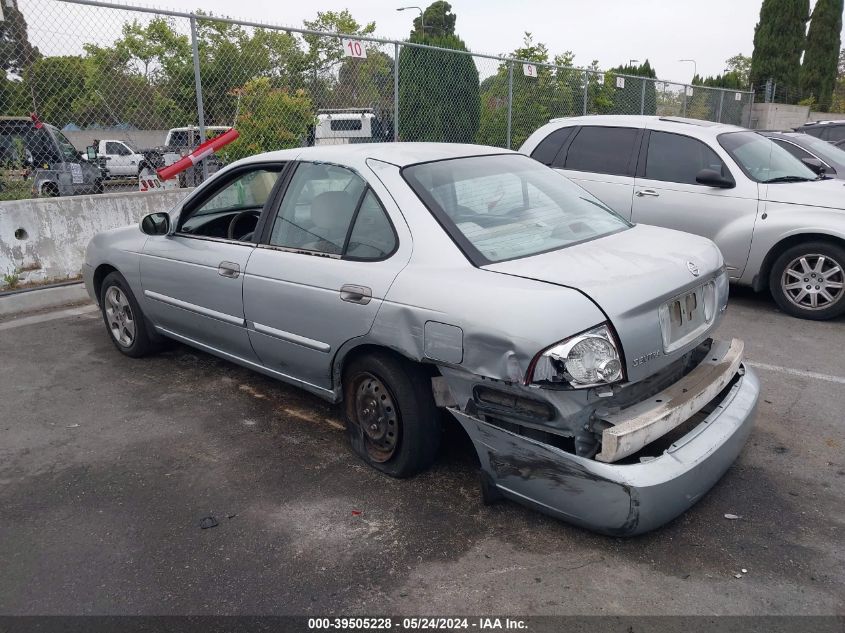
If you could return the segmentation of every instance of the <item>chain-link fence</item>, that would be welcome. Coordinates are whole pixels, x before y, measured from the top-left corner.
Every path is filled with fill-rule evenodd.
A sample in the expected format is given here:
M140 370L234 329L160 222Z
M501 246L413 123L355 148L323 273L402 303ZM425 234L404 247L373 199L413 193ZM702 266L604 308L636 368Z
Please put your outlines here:
M350 36L246 22L196 13L179 13L86 0L3 0L5 11L0 40L6 73L0 85L0 160L5 170L5 195L61 195L99 191L118 186L137 189L139 172L164 166L191 152L207 138L234 126L241 136L198 168L182 176L182 184L194 184L226 162L263 151L309 145L394 141L468 142L518 148L528 135L551 118L592 114L635 114L684 116L747 125L753 99L751 93L683 85L654 79L527 62L364 36Z

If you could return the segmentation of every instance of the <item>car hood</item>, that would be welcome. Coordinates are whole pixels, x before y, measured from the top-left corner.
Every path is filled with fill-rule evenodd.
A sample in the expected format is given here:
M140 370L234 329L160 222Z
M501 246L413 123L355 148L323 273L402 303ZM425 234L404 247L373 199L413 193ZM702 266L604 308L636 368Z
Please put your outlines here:
M763 190L762 198L770 202L774 202L836 209L845 209L845 184L842 180L832 178L824 181L798 182L788 183L775 183L762 186Z
M667 301L717 277L724 265L721 253L712 241L696 235L645 225L638 225L615 234L539 255L483 266L485 270L546 282L579 290L588 297L605 313L619 336L625 355L629 381L636 381L651 375L700 343L717 326L721 313L719 309L710 328L688 344L670 354L665 354L658 314L660 306ZM722 274L724 299L719 299L720 309L727 297L727 280ZM550 318L566 318L566 315L550 315ZM696 269L697 277L690 271Z

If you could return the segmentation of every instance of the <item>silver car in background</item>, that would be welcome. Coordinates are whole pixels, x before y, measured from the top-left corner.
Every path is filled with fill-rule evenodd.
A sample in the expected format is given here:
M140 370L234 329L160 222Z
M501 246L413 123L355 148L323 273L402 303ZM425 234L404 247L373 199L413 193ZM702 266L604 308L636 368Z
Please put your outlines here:
M84 278L118 350L133 358L153 351L163 338L175 339L343 404L351 446L364 461L390 476L407 477L427 468L437 456L444 409L461 424L475 445L482 472L482 493L488 502L504 496L590 529L617 535L639 534L667 522L700 499L736 459L751 429L759 391L758 379L743 363L742 341L712 339L727 304L728 282L721 253L709 239L660 228L632 225L568 179L518 153L470 145L390 143L316 147L263 154L231 165L194 191L174 210L146 216L140 224L94 236L87 250Z
M845 315L845 190L840 180L818 178L817 174L772 140L744 128L692 119L619 115L556 119L531 134L519 151L557 169L630 221L687 231L713 239L722 252L731 281L761 291L768 289L781 309L796 317L821 320Z

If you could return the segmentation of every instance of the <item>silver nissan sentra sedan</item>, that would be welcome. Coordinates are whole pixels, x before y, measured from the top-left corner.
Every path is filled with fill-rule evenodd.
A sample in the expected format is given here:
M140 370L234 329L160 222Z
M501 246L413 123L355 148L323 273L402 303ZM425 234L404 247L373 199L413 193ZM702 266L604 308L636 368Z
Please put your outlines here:
M606 534L631 535L654 529L687 509L710 489L738 456L751 429L759 392L757 376L743 364L743 342L711 338L726 309L728 281L720 252L709 239L662 228L632 225L567 178L525 156L500 149L468 145L400 143L327 146L267 153L237 162L216 174L171 211L147 215L140 224L99 234L89 243L83 277L117 349L134 358L151 352L169 337L343 404L351 447L369 465L393 477L408 477L428 467L438 454L443 408L461 424L478 451L484 500L508 497L565 520Z

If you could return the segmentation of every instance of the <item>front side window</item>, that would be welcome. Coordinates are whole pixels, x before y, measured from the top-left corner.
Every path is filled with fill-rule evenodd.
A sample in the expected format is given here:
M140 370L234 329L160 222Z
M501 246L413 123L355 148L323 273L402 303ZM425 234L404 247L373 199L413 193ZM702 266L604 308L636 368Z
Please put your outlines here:
M569 147L564 165L565 169L598 173L612 175L630 175L630 161L639 130L633 128L588 126L582 128L577 134Z
M274 246L363 260L374 260L386 258L395 250L397 243L393 228L378 198L361 177L351 170L340 166L324 164L301 163L290 182L275 219L269 242Z
M510 154L460 158L409 166L402 170L403 177L473 264L481 265L539 254L620 231L632 226L585 191L560 174L524 156Z
M731 177L723 162L713 150L700 141L683 135L656 131L652 131L650 135L645 168L645 178L655 180L686 184L697 185L696 177L701 170L710 169L726 177Z
M750 132L729 132L718 136L719 143L731 156L751 179L763 183L774 183L812 181L817 179L816 174L788 152L772 140L757 133Z
M65 160L73 162L79 159L78 152L69 140L60 132L57 129L53 128L52 129L61 152Z
M773 141L792 155L800 160L806 158L814 158L811 154L792 143L781 139L774 138Z
M238 221L237 233L231 237L239 240L244 234L249 235L250 229L254 229L263 208L272 191L282 169L282 165L264 165L232 174L228 177L228 182L224 183L207 197L199 201L195 207L189 207L180 219L179 231L195 234L216 237L228 237L229 225L236 215L244 214Z

